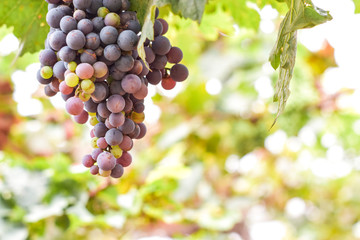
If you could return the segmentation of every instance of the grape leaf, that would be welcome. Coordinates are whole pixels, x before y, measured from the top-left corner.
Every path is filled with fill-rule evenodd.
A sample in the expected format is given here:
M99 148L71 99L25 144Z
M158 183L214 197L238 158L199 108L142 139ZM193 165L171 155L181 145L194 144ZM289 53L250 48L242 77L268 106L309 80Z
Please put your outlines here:
M170 4L171 4L172 11L176 14L181 16L185 18L189 18L197 21L200 23L204 10L206 2L206 0L155 0L156 5L160 7Z
M9 27L13 26L14 28L13 32L16 37L20 39L21 43L21 55L26 52L34 53L38 51L44 47L44 41L46 38L49 28L46 22L47 3L43 0L1 0L0 15L0 26L5 25Z
M360 13L360 1L358 0L354 0L355 9L355 13Z
M275 70L280 66L279 74L279 78L276 85L276 90L273 101L278 103L278 109L276 117L271 127L275 124L278 118L283 111L290 94L289 86L292 77L295 64L297 45L297 30L305 28L310 28L330 20L332 19L331 15L328 12L316 7L311 0L287 0L287 4L291 7L281 23L277 41L270 55L269 61Z
M255 9L248 7L247 2L246 0L240 0L236 1L223 1L222 3L223 7L229 11L233 17L236 23L241 27L251 28L256 30L259 28L260 20L261 20L259 14Z

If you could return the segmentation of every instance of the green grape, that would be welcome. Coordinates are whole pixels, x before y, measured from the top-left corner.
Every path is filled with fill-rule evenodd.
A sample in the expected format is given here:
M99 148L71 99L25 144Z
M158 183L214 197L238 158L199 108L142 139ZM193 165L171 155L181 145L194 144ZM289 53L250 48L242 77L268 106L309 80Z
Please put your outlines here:
M91 117L89 123L90 121L90 125L95 126L98 122L99 124L98 118L97 120L96 116L93 116Z
M141 113L136 113L134 110L131 115L131 119L136 123L141 123L143 122L145 118L145 114L143 112Z
M77 65L77 63L73 61L68 63L68 68L71 72L75 72Z
M120 158L122 155L123 150L117 145L113 146L112 147L111 152L114 156L116 158Z
M96 137L95 137L91 139L91 146L94 148L98 148L97 143L98 138Z
M81 82L81 89L86 93L90 94L94 92L95 90L95 85L90 79L86 79L82 81Z
M85 92L81 91L78 97L84 102L85 102L89 100L90 100L91 96L92 95Z
M110 13L110 11L105 7L100 7L97 12L97 15L100 17L105 18L108 13Z
M99 169L99 175L105 177L109 177L111 173L111 170L107 171L105 171L100 168Z
M48 66L44 66L43 68L42 66L40 73L41 77L45 79L49 79L53 76L53 72L52 68Z
M74 73L70 73L66 75L65 79L66 85L68 85L70 87L74 87L78 85L79 81L79 77Z

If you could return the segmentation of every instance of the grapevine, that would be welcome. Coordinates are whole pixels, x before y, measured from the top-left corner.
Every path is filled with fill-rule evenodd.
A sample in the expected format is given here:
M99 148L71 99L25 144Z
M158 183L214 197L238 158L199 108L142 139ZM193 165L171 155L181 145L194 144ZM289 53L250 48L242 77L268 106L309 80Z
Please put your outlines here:
M183 57L181 49L171 44L168 38L164 36L169 29L166 20L158 18L160 10L156 9L153 27L154 33L154 39L146 39L144 43L140 42L142 26L137 17L137 12L129 10L131 2L127 0L46 0L48 4L48 12L46 16L46 20L50 28L45 44L45 49L40 52L39 58L41 65L37 75L38 81L45 86L44 91L47 96L51 97L60 93L65 102L66 111L80 124L90 123L93 127L90 132L93 151L83 157L82 164L89 169L91 174L106 177L120 178L124 172L124 168L129 166L132 162L132 157L129 151L133 148L134 140L143 138L147 130L144 120L144 100L148 93L148 84L156 85L160 84L166 91L174 88L177 83L186 80L189 74L187 67L180 63ZM139 44L143 44L145 55L143 60L137 50Z

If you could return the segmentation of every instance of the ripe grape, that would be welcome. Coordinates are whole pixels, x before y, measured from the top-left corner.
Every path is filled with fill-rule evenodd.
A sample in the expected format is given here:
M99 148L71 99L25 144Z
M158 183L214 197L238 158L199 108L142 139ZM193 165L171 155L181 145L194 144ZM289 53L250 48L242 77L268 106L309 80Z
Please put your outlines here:
M100 43L100 38L98 34L92 32L92 33L87 34L86 37L86 42L85 46L88 50L89 49L95 50L99 48L101 41Z
M91 155L87 154L89 155L85 155L82 159L82 163L85 167L89 168L93 166L95 162Z
M122 177L122 176L124 173L123 165L122 167L120 164L116 164L114 168L111 171L111 177L116 178L118 178Z
M132 74L128 74L122 79L121 84L122 88L128 93L134 93L140 90L141 86L141 82L140 78L136 75Z
M44 49L46 50L42 50L39 55L39 60L41 64L41 65L46 66L53 66L57 61L57 57L54 51L50 49Z
M63 61L58 61L53 67L53 73L54 77L55 77L63 81L65 78L64 76L66 69Z
M98 104L97 109L98 114L103 118L105 118L105 119L109 117L111 113L107 107L107 103L106 102L102 102Z
M117 61L115 62L115 66L119 71L123 72L127 72L131 70L133 68L134 64L134 58L132 56L124 55L125 56L121 56L121 58Z
M108 130L105 135L106 142L110 145L113 146L117 145L121 143L123 139L123 135L121 131L115 128L111 128L113 129Z
M183 54L180 48L176 47L172 47L169 52L168 52L166 56L167 56L167 60L169 63L173 63L175 64L179 63L182 59L183 58Z
M107 65L103 62L100 61L93 64L94 72L95 70L94 75L96 78L100 78L104 76L108 73L108 69Z
M131 119L127 118L126 118L124 123L123 125L119 127L119 131L120 129L123 133L124 134L128 135L128 134L132 133L135 129L135 125L136 125Z
M64 33L68 33L73 30L76 30L77 26L77 22L76 19L70 16L63 16L60 22L60 28Z
M92 65L93 64L97 61L97 57L94 51L90 49L86 49L82 52L84 53L81 53L80 57L80 61L83 63L87 63Z
M88 118L89 116L87 111L83 110L79 115L75 115L74 118L75 121L80 124L85 124L88 120Z
M155 39L152 43L152 50L153 50L155 54L162 55L164 55L168 53L171 48L171 45L169 39L164 36L159 36L155 38Z
M124 151L123 152L123 153L121 157L116 160L116 162L124 167L128 167L132 162L132 157L128 152Z
M65 12L58 8L54 8L50 10L49 10L46 16L46 21L50 27L54 28L58 28L60 27L60 23L61 19L65 16Z
M91 4L92 1L86 0L73 0L74 7L77 9L86 10L88 8L90 8Z
M61 31L57 30L50 34L48 41L50 46L53 50L58 51L64 46L65 46L66 42L66 34Z
M83 112L84 104L79 98L75 97L70 97L70 98L66 100L66 104L65 107L68 113L72 115L78 115Z
M181 82L187 79L189 72L186 66L182 64L176 64L171 68L170 73L170 75L173 80L177 82Z
M100 32L100 38L103 43L107 45L111 44L116 43L118 36L118 32L116 28L111 26L105 26Z
M161 82L162 87L166 90L170 90L174 88L176 84L176 82L171 78L164 78Z
M82 49L85 45L86 41L85 35L79 30L71 30L73 31L69 32L66 38L66 43L70 48L74 50L78 50Z
M93 66L87 63L80 63L76 68L76 74L79 78L84 79L90 79L94 74L94 70Z
M108 130L108 129L105 125L104 123L100 122L99 123L95 125L94 130L95 135L97 138L104 137L105 137L105 135Z
M93 26L94 28L92 21L88 19L83 19L79 21L77 25L77 29L83 32L83 34L87 35L88 34L92 32L93 30Z
M118 45L114 44L110 44L112 45L107 45L104 49L104 56L107 60L111 61L115 61L119 59L121 55L121 51Z
M121 32L117 40L117 44L119 45L122 50L126 51L130 51L136 49L139 38L133 31L129 30L124 30L126 31Z
M63 61L66 62L70 62L75 60L76 58L76 51L73 50L67 46L63 46L65 47L62 47L58 53L59 58Z
M125 120L125 118L124 114L120 112L121 113L111 113L108 119L109 119L109 123L114 127L118 127L124 124Z

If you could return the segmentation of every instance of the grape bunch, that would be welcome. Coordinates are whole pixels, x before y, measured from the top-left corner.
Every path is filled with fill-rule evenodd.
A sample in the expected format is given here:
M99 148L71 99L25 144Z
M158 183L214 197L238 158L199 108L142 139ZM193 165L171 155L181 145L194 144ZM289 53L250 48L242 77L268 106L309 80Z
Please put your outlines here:
M39 58L41 65L37 75L38 81L45 86L44 91L47 96L51 97L60 92L65 102L66 111L80 124L90 123L93 128L90 132L93 151L89 154L84 156L82 162L85 167L90 168L90 174L106 177L120 178L124 172L124 168L132 164L132 157L129 151L133 148L133 139L140 139L145 136L147 129L144 123L144 99L148 93L148 84L156 85L161 83L161 87L168 90L174 88L177 82L183 82L189 75L188 68L179 62L183 59L183 53L178 47L172 46L169 40L164 35L168 30L168 23L163 19L158 18L160 10L156 9L156 18L154 24L154 40L147 39L144 44L144 49L146 54L145 63L139 56L137 51L142 27L137 17L137 13L129 10L131 2L127 0L46 0L48 4L48 12L46 16L46 20L50 28L45 44L45 49L40 52Z

